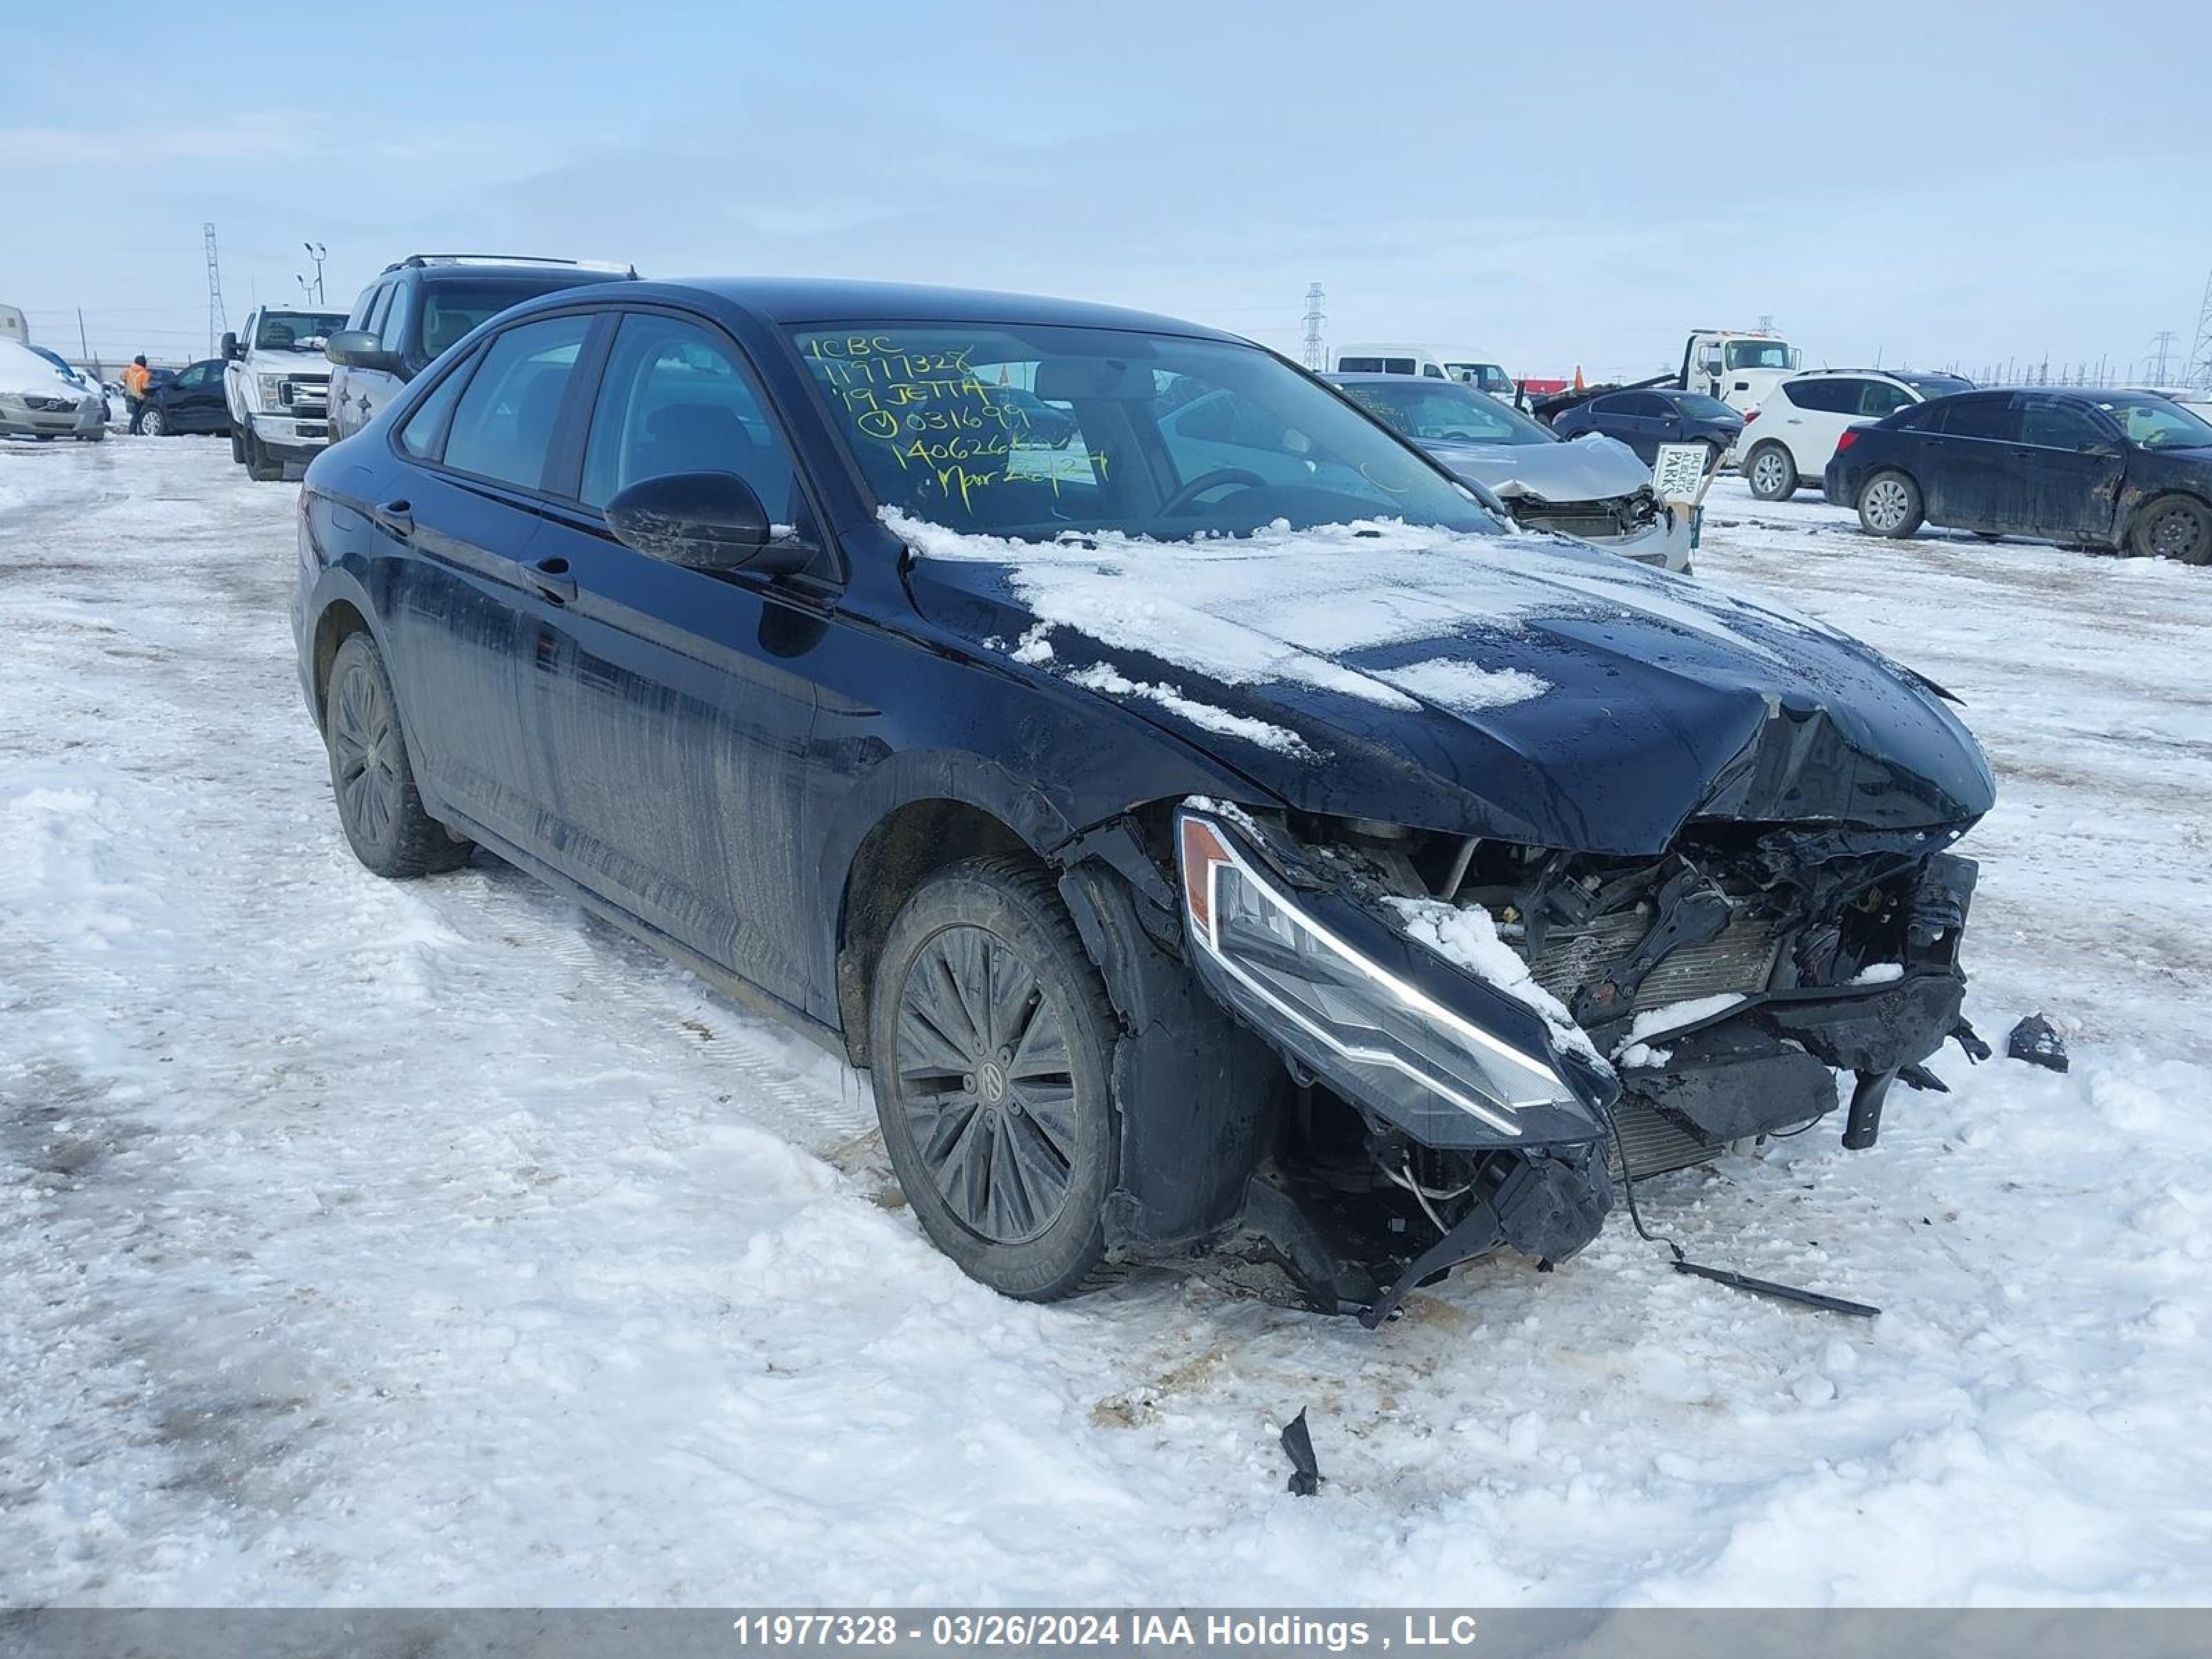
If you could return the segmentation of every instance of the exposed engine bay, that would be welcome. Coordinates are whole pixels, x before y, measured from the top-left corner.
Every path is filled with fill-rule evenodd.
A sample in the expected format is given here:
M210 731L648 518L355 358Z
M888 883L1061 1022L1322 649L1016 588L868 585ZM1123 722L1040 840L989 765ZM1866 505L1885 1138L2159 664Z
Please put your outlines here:
M1977 866L1945 850L1966 828L1887 830L1694 821L1658 860L1605 858L1339 818L1199 817L1195 803L1179 819L1194 959L1203 979L1281 1054L1297 1091L1279 1146L1249 1220L1316 1304L1384 1315L1414 1283L1502 1246L1556 1263L1595 1237L1623 1183L1703 1163L1734 1146L1806 1129L1844 1103L1837 1073L1853 1074L1844 1144L1871 1146L1891 1084L1942 1088L1922 1065L1949 1036L1981 1048L1961 1018L1960 945ZM1406 949L1387 948L1392 917Z
M1578 501L1551 501L1527 491L1507 489L1494 491L1518 527L1535 532L1559 534L1601 544L1634 538L1650 532L1668 511L1648 484L1630 493L1610 497Z

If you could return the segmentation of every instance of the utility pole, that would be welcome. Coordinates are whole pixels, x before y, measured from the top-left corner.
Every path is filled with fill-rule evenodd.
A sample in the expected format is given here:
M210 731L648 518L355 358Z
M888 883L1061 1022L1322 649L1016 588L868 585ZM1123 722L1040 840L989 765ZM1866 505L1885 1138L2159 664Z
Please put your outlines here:
M313 301L319 308L324 304L325 297L323 267L326 256L326 247L319 242L307 242L302 245L316 270L313 287Z
M1318 373L1326 368L1324 334L1326 319L1324 289L1319 283L1310 284L1305 296L1306 308L1304 317L1303 363L1309 370Z
M76 308L76 318L79 325L81 353L87 364L93 367L98 378L105 378L98 374L98 365L90 354L82 307Z
M209 336L208 354L211 358L216 355L221 334L227 329L227 317L222 295L216 225L212 221L204 223L204 237L209 295Z

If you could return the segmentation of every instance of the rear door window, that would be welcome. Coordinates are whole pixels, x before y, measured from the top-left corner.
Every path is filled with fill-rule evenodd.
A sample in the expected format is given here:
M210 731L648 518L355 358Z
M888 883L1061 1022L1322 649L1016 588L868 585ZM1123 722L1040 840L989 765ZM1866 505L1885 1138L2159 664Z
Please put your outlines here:
M727 341L700 323L656 313L636 313L623 318L601 382L585 452L580 497L586 505L601 508L623 489L642 480L674 474L708 471L733 472L750 484L773 523L789 526L803 517L789 447Z
M534 490L540 487L562 406L592 318L580 314L550 318L520 325L494 337L457 404L443 456L446 465L489 480Z
M1856 413L1860 407L1862 381L1850 379L1827 379L1786 383L1782 388L1787 399L1799 408L1814 412Z
M2018 441L2021 431L2020 420L2009 397L2002 395L1993 397L1962 398L1942 409L1937 430L1948 436L1999 441Z

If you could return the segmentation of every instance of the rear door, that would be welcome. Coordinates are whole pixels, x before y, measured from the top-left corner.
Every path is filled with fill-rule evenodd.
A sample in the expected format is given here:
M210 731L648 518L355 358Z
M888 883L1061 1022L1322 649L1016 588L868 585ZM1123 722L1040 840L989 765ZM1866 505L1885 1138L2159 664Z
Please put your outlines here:
M1935 524L1996 533L2027 533L2026 506L2017 487L2021 427L2012 393L1995 392L1967 395L1946 400L1917 446L1922 455L1917 472L1927 519Z
M630 550L608 531L603 508L622 488L656 475L704 471L734 471L753 486L781 536L819 543L815 515L781 428L737 344L716 327L687 313L638 307L621 313L564 495L532 550L532 576L551 602L538 612L529 659L542 701L545 754L558 823L550 860L559 870L685 945L793 1005L805 1006L820 921L799 896L811 890L804 785L816 707L816 658L827 632L830 601L819 589L746 574L693 570Z
M2097 412L2075 401L2033 392L2020 396L2021 441L2014 456L2024 501L2025 533L2064 540L2106 538L2115 521L2126 451L2121 431Z
M1771 422L1778 423L1801 474L1819 477L1832 457L1843 430L1868 417L1860 412L1865 381L1851 377L1825 378L1783 383L1768 400L1752 431L1756 437L1765 436Z
M593 314L574 313L528 319L491 337L438 380L392 437L410 465L395 470L398 487L362 506L374 524L382 591L371 588L385 621L397 690L416 764L436 793L489 833L541 858L552 842L548 779L539 760L527 653L536 639L527 623L541 602L526 572L547 498L542 484L559 434L581 416L577 366L592 341Z

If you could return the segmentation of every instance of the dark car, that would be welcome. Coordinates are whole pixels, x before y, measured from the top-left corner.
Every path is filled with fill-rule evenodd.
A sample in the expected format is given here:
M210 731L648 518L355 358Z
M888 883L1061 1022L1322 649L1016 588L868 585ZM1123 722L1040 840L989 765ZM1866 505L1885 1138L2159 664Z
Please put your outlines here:
M390 264L362 290L342 331L331 336L324 350L332 367L329 389L331 441L359 430L389 399L447 349L489 318L525 300L561 289L635 277L635 269L617 265L528 256L418 253Z
M224 359L213 358L195 362L171 374L156 370L148 387L140 430L155 436L173 434L228 434L231 428L223 383Z
M1658 447L1664 443L1704 443L1710 448L1713 464L1733 447L1745 424L1741 415L1726 404L1702 393L1661 387L1612 392L1560 411L1551 422L1553 429L1565 438L1591 431L1615 438L1630 447L1648 466L1656 461Z
M2151 393L2040 388L1975 392L1910 406L1878 422L1847 428L1823 477L1830 502L1856 508L1867 532L1887 537L1911 536L1923 522L1992 537L2018 535L2203 563L2212 562L2212 425L2183 405Z
M391 878L452 869L484 847L869 1071L889 1157L927 1235L972 1275L1010 1295L1051 1298L1101 1283L1126 1263L1232 1251L1276 1266L1318 1305L1380 1318L1419 1279L1503 1245L1559 1261L1593 1237L1615 1199L1607 1150L1644 1176L1832 1111L1838 1066L1856 1073L1849 1144L1870 1144L1888 1083L1960 1029L1960 938L1975 867L1946 850L1992 803L1991 775L1974 741L1927 683L1838 635L1566 541L1508 536L1467 488L1352 402L1266 349L1203 327L1126 311L998 295L838 283L616 284L534 300L477 329L306 476L295 623L304 694L327 744L341 826L362 863ZM1220 465L1167 418L1217 393L1262 467ZM1013 386L1075 422L1069 442L1038 443L1002 392Z

